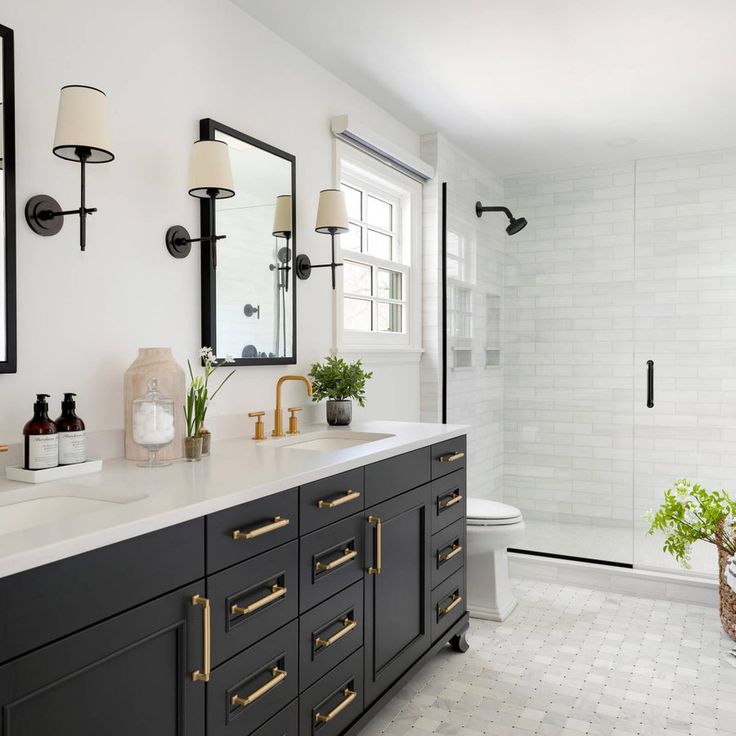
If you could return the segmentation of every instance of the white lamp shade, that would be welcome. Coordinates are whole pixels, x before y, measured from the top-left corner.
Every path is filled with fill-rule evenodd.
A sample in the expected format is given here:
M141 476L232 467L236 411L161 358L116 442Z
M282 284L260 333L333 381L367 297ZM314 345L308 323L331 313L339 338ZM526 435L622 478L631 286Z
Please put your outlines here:
M235 193L228 146L224 141L201 140L194 143L192 151L189 194L194 197L203 198L210 198L210 192L217 191L216 198L231 198Z
M349 224L344 194L341 190L331 189L320 191L319 203L315 231L322 233L342 233L349 231Z
M276 200L272 234L277 237L286 237L291 235L292 229L292 197L289 195L279 195Z
M53 150L54 154L64 159L76 161L81 160L76 149L83 148L89 149L91 155L85 160L89 163L105 163L113 160L112 147L106 95L100 90L92 87L79 85L70 85L61 88Z

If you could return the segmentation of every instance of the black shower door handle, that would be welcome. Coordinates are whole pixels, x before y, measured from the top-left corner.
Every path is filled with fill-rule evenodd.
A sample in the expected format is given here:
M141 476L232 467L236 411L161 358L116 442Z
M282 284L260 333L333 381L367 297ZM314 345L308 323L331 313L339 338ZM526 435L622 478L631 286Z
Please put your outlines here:
M647 408L654 408L654 360L647 360Z

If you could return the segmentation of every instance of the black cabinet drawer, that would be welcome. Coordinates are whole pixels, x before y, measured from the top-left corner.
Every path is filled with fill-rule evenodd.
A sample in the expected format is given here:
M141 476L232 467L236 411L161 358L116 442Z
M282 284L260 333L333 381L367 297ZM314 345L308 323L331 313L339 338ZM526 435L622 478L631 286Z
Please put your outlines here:
M253 736L298 736L298 701L296 700L289 705L253 733Z
M292 540L298 536L298 489L292 489L207 516L207 573L212 573L261 553Z
M201 518L111 545L31 570L0 579L0 662L5 661L128 609L204 576L204 524Z
M225 570L208 578L208 596L211 602L213 626L212 637L212 659L215 666L259 640L298 616L298 544L296 540Z
M246 736L280 711L298 695L298 622L294 621L213 670L207 686L207 736L221 736L228 735Z
M362 578L364 570L364 521L361 513L300 538L300 612L305 611L321 603L334 594Z
M452 523L465 518L466 512L466 474L464 468L432 482L432 514L431 529L433 534Z
M432 536L432 565L431 580L433 589L445 579L462 568L465 563L467 546L466 541L466 519L462 518Z
M465 572L462 568L432 591L432 619L431 626L432 640L436 641L449 627L460 619L466 610Z
M434 444L431 449L431 475L433 480L466 466L466 436L462 436Z
M363 653L360 649L302 694L299 700L299 708L300 736L335 736L345 730L363 712Z
M364 468L360 468L301 486L300 491L300 533L303 535L363 510L364 506Z
M366 499L365 506L369 507L426 483L430 480L430 472L431 457L430 448L426 447L366 466L365 471L365 491Z
M345 590L333 596L323 603L300 617L300 690L303 690L327 673L347 656L363 645L364 612L363 607L363 582L358 581Z

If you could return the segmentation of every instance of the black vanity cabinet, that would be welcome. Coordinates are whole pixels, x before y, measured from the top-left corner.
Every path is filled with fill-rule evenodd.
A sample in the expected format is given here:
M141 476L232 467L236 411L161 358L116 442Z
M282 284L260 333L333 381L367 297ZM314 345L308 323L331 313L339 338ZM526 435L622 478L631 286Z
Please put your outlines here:
M468 617L465 606L465 440L461 437L340 474L0 580L0 736L164 736L354 736L413 672L447 642L464 652Z

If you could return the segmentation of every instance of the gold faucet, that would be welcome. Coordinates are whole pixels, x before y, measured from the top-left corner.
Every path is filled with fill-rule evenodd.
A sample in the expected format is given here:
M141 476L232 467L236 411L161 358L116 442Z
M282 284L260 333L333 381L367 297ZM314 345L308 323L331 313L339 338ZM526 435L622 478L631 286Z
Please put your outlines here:
M272 437L281 437L285 436L283 430L283 423L281 399L281 388L284 382L292 380L305 382L308 396L312 396L312 385L310 380L306 376L290 375L279 377L276 388L276 406L274 416L274 428L272 432Z

